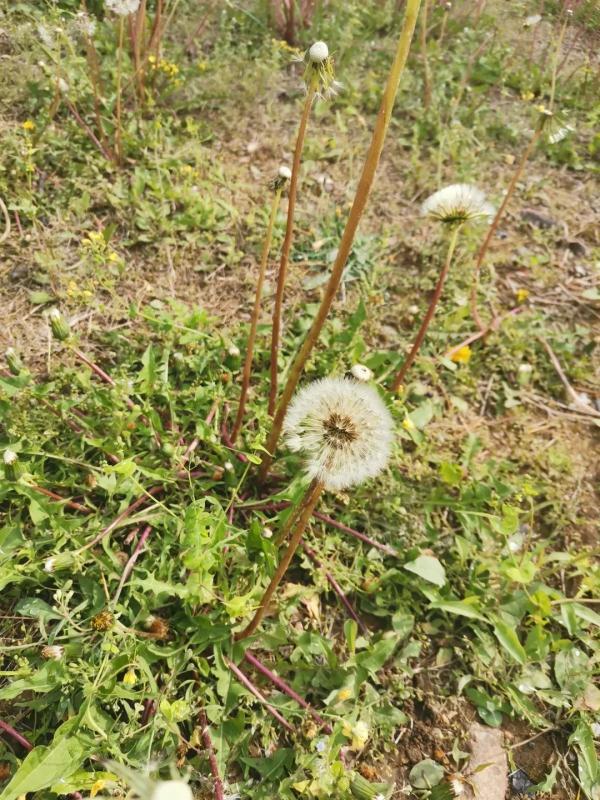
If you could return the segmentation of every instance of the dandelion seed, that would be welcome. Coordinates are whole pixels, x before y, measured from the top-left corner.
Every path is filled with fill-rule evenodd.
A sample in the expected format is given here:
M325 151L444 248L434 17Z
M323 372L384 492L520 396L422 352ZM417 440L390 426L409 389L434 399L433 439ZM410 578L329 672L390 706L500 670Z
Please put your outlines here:
M477 188L468 184L453 184L436 192L425 200L421 207L421 214L448 224L454 224L483 219L491 220L495 213L495 208L487 201L484 193Z
M50 645L42 647L41 653L42 657L48 660L61 660L64 654L64 647L57 645Z
M373 371L364 365L360 364L354 364L349 371L350 376L356 380L360 382L367 382L373 379Z
M570 133L574 132L575 128L570 125L565 125L549 135L547 140L552 144L556 144L562 141L568 137Z
M288 445L294 451L302 451L306 458L306 473L308 477L322 483L327 490L338 491L359 483L380 473L386 465L390 455L394 432L392 418L376 390L370 386L343 378L327 378L315 382L300 391L290 405L284 422L283 429Z
M151 800L193 800L193 795L189 786L183 781L162 781L156 784L149 799Z
M106 0L106 8L119 16L127 16L134 13L138 10L140 4L140 0Z

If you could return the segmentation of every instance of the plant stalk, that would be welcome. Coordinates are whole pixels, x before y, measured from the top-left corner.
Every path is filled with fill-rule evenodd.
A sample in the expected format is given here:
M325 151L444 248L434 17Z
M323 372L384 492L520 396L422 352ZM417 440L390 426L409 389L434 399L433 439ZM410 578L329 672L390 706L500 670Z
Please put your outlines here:
M322 482L313 481L308 488L304 498L302 510L292 530L290 541L286 550L267 589L264 594L252 620L245 629L236 635L235 639L240 640L248 637L258 628L267 610L269 602L287 570L300 543L303 534L314 509L324 489Z
M256 337L266 270L272 239L274 225L279 207L283 186L280 186L275 192L273 199L266 233L262 251L257 284L245 359L243 370L241 392L237 413L230 439L233 446L241 429L250 382Z
M270 362L270 372L271 378L268 407L269 415L274 413L277 398L278 382L278 357L282 327L283 300L293 236L294 218L301 159L310 112L317 88L317 82L313 79L308 87L300 122L295 146L289 190L286 230L279 265L272 319L272 328Z
M266 448L270 455L264 455L259 474L259 480L264 480L269 470L278 442L287 408L308 359L317 342L338 290L360 220L365 208L372 188L392 113L394 103L401 77L405 67L417 20L421 0L407 0L405 15L394 60L387 81L370 144L357 189L332 270L320 307L309 331L290 369L289 375L275 413L271 430L266 443Z
M458 224L453 228L444 265L439 277L430 303L417 334L410 352L396 376L390 390L396 393L404 382L406 374L412 365L421 346L434 314L440 298L450 267L458 239L462 224Z

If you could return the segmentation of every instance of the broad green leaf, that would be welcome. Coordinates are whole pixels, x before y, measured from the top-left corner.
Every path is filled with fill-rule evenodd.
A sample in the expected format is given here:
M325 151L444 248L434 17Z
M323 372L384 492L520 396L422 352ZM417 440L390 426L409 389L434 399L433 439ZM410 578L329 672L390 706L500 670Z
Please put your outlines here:
M527 655L514 629L499 619L494 624L494 632L499 642L502 646L517 663L524 665L527 661Z
M409 774L409 781L414 788L421 789L429 789L438 785L442 780L444 776L444 770L442 766L432 759L425 759L413 766Z
M479 603L478 598L469 598L462 600L435 601L430 604L430 608L439 610L469 618L485 621L485 617L478 611L476 607Z
M75 737L61 739L48 747L36 747L26 757L8 785L0 796L0 800L15 800L22 795L48 788L54 784L67 778L78 770L86 754L82 745Z
M576 646L571 646L557 653L555 658L554 669L555 676L558 683L562 690L567 692L573 697L579 696L585 689L591 676L591 672L589 664L589 659L582 649Z
M591 608L583 604L573 603L572 607L576 615L580 618L594 625L600 626L600 615Z
M44 601L39 598L25 598L19 601L15 608L15 613L24 616L38 618L43 620L56 619L62 619L61 615L54 609Z
M432 556L426 555L421 555L416 559L403 565L405 569L434 584L440 587L445 586L446 580L445 569L438 559Z
M39 693L47 693L60 686L65 675L65 669L63 664L58 662L50 662L28 677L15 680L0 690L0 700L8 700L17 697L25 691L31 691Z

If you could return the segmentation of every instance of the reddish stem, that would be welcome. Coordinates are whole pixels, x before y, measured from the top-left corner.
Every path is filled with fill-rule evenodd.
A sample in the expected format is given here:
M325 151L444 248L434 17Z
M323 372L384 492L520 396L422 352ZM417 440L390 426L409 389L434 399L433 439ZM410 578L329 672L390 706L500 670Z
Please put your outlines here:
M33 749L33 745L23 736L10 725L2 720L0 718L0 731L3 731L11 737L17 742L24 748L28 751L30 751Z
M151 699L146 699L144 702L144 707L142 715L140 722L141 726L145 726L148 722L151 717L156 713L156 702Z
M332 588L348 612L350 616L357 624L364 634L369 634L368 629L333 576L325 569L323 564L317 557L314 551L303 540L302 546L311 561L319 568L323 570L326 577Z
M35 484L29 484L32 489L52 499L62 503L68 507L81 513L87 514L92 513L92 509L80 504L75 501L69 500L54 492L46 489Z
M264 695L260 691L234 663L226 658L227 665L238 679L265 707L270 714L287 730L291 733L295 732L293 727L285 719L266 699Z
M147 525L144 529L138 541L132 554L126 564L124 569L113 601L113 606L117 603L122 589L134 566L151 532L151 526Z
M94 546L112 532L123 520L129 516L143 504L148 499L148 495L154 497L164 491L164 486L155 486L146 493L132 503L122 512L88 544L81 549L86 550Z
M330 734L332 730L330 725L311 707L309 703L293 690L290 686L255 657L250 651L246 651L244 656L246 660L282 691L298 703L302 707L307 710L310 714L324 729L326 733Z
M199 714L199 719L201 727L201 735L203 743L207 751L208 755L211 773L214 781L214 791L215 800L224 800L224 794L223 783L219 771L216 757L209 731L209 724L204 709L200 709Z

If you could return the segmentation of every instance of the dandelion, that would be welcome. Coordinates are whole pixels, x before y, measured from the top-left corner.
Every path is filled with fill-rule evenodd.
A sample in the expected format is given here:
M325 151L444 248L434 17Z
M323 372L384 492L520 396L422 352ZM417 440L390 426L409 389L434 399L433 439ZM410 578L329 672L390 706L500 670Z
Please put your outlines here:
M48 318L50 322L52 333L57 340L62 341L66 341L70 335L70 329L68 324L62 316L60 311L57 307L53 307L48 313Z
M494 207L487 201L484 193L476 187L468 184L453 184L438 191L425 200L421 207L421 214L450 225L460 224L475 220L491 219L495 212Z
M470 361L472 354L471 348L467 344L452 353L451 360L455 363L462 364L466 364Z
M325 489L339 491L359 483L380 473L389 459L393 437L393 420L375 388L342 378L328 378L314 382L300 391L289 407L283 428L283 432L291 451L302 451L306 458L306 474L311 479L323 483Z
M13 347L9 347L5 352L5 357L8 368L10 372L13 376L18 376L23 371L24 367L22 362L18 354Z
M55 571L56 564L56 560L54 557L50 557L44 562L44 566L43 568L46 573L51 573Z
M352 697L352 691L348 687L344 687L338 691L337 696L338 701L344 702Z
M140 4L140 0L106 0L106 8L119 16L127 16L134 13L138 10Z
M38 35L43 45L48 48L52 48L54 44L54 36L44 25L40 24L37 28Z
M438 191L425 200L421 208L422 215L438 221L450 228L450 237L446 257L427 310L410 351L392 384L392 391L397 391L404 382L406 374L413 363L424 339L440 298L450 267L461 229L467 223L490 219L494 214L494 208L486 199L485 194L477 187L467 184L453 184Z
M16 480L19 475L18 462L18 455L13 449L8 448L5 449L3 455L4 473L6 480Z
M373 371L364 365L360 364L355 364L350 368L348 375L353 378L357 381L362 382L368 382L373 379Z
M22 129L26 131L27 132L32 132L34 131L36 126L33 120L29 119L26 119L22 124Z
M330 55L328 45L322 41L316 41L306 52L303 59L305 64L304 80L308 91L312 90L320 97L330 97L336 94L342 85L335 79L333 59Z
M16 452L10 449L6 449L3 454L3 459L5 466L9 466L14 464L17 460L18 457Z
M96 29L96 21L92 18L84 11L77 12L75 19L75 26L78 32L90 38L94 36Z
M464 785L462 781L458 778L453 778L450 782L451 789L454 797L461 797L464 793Z
M410 432L414 431L416 426L410 417L406 417L402 422L402 426L406 431Z
M238 358L240 355L240 349L235 345L233 344L229 346L227 351L229 356L233 357L234 358Z
M575 130L573 126L569 125L566 125L559 128L548 136L548 141L552 144L556 144L562 141L568 137Z
M114 624L114 617L111 612L104 610L97 614L93 617L90 624L93 630L100 632L105 632L111 629Z
M64 655L64 647L57 645L47 645L49 646L44 646L41 650L42 657L48 660L61 660Z
M518 303L521 304L527 300L530 294L529 290L525 288L518 288L515 292L515 296Z

